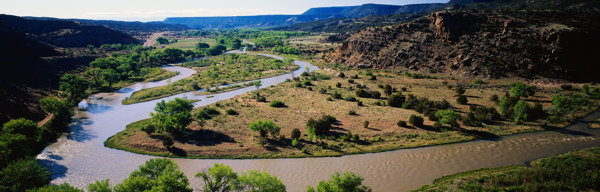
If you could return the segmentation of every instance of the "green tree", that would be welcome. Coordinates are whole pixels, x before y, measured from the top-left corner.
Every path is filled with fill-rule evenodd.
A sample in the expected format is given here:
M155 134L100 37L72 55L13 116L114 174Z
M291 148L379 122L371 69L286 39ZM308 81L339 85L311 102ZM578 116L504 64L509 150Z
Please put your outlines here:
M90 44L87 45L88 51L89 54L93 54L94 52L94 50L95 46Z
M189 186L188 178L178 169L178 165L169 159L157 158L148 160L145 164L139 166L139 169L131 173L129 177L125 179L122 183L116 185L114 191L117 192L142 191L162 191L185 192L190 192L193 190Z
M91 81L92 86L98 86L102 84L101 82L102 78L101 74L102 70L103 69L97 68L96 68L90 67L92 68L88 68L85 73L85 76L88 77L92 78L92 83Z
M267 137L267 134L270 133L274 137L280 133L281 127L275 125L273 121L269 120L264 121L258 120L260 121L251 122L248 126L250 130L254 131L259 132L260 136L263 137Z
M460 95L457 99L457 103L464 105L468 103L468 98L466 96L462 95Z
M3 125L3 131L10 133L16 134L20 134L25 136L29 139L33 141L36 141L37 137L39 134L38 128L36 123L30 120L23 118L19 118L21 119L13 119Z
M196 46L197 49L205 49L210 47L210 46L209 44L200 42L201 43L197 43Z
M158 37L157 39L156 37L156 41L160 44L168 44L169 42L170 41L166 38L162 37Z
M238 178L240 182L240 187L243 191L262 192L286 192L286 187L281 180L277 179L277 177L273 176L266 172L262 172L254 170L249 170L249 171L241 174Z
M71 74L64 74L60 79L60 83L59 88L60 90L65 92L71 102L70 104L73 105L77 104L80 100L86 97L86 90L87 90L89 86L88 81L84 78Z
M0 136L0 167L4 167L6 165L10 162L17 159L23 158L29 155L31 155L32 151L29 138L28 140L26 136L20 134L6 133L2 133Z
M254 81L252 84L257 88L255 89L259 89L260 86L262 86L261 80L257 80L259 81Z
M0 191L9 191L20 192L37 187L41 187L50 184L50 179L51 173L44 167L38 164L37 160L33 158L27 158L18 160L10 164L4 168L0 172Z
M115 70L111 69L106 69L101 72L102 80L108 82L108 87L112 87L112 84L117 83L120 79L120 75Z
M388 84L387 83L384 87L384 94L385 92L386 96L390 96L392 94L392 90L393 90L391 86Z
M525 121L528 120L529 116L530 109L531 107L523 100L519 100L514 107L513 118L513 119L515 123L519 123L521 119Z
M458 125L457 121L460 116L460 113L453 110L439 110L435 112L435 117L437 117L442 125L450 125L454 127Z
M194 177L202 179L204 181L203 192L220 192L233 191L239 188L239 184L238 175L234 170L233 172L232 167L221 164L216 163L206 171L195 173Z
M183 131L192 120L191 116L191 110L193 109L193 105L190 101L180 98L176 98L168 102L162 101L157 103L154 109L156 113L150 113L151 118L154 123L160 128L168 133L177 135Z
M531 87L524 84L525 83L518 82L514 84L514 85L510 90L511 97L512 96L519 98L524 97L522 98L527 98L528 96L528 94L532 88Z
M97 181L88 185L87 190L88 188L88 192L113 192L113 190L109 183L109 179L104 180L98 181Z
M307 192L311 191L324 192L369 192L373 190L369 187L362 184L363 179L360 175L349 172L344 173L342 177L338 172L335 172L328 181L320 181L317 186L316 190L312 187L308 186Z
M73 186L72 186L68 183L64 183L60 185L47 185L43 187L30 190L26 191L29 192L84 192L84 191Z

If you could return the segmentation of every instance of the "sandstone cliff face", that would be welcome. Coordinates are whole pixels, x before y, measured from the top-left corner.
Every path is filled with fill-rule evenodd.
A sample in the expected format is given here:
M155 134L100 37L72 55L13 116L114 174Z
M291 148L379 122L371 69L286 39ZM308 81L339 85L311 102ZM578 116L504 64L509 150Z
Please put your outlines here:
M364 66L382 68L404 69L426 73L443 73L466 77L497 78L504 76L516 75L526 77L546 77L576 80L581 77L591 75L586 67L595 66L597 55L592 52L600 39L597 35L600 28L597 23L599 14L591 12L581 13L565 11L511 11L490 13L480 12L437 12L405 24L378 28L369 28L356 33L345 41L341 47L326 55L325 59L330 62L356 66Z

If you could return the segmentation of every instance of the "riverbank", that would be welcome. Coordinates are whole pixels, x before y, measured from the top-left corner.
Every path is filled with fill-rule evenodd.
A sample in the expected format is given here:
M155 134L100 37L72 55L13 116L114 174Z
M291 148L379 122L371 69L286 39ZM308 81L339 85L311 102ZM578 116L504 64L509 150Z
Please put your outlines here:
M162 146L161 135L148 135L140 129L148 122L138 122L128 125L127 129L106 140L105 146L138 153L162 156L193 158L226 158L230 159L320 157L379 152L400 149L437 145L492 138L520 133L564 128L568 122L552 123L542 119L534 119L516 124L511 120L497 115L493 121L481 127L463 125L459 128L444 127L440 128L434 127L435 121L415 110L392 107L385 104L388 100L382 95L380 99L355 97L358 85L365 90L385 92L379 86L387 83L395 88L404 95L413 95L417 98L426 98L430 101L440 101L446 99L450 106L464 117L473 106L498 107L490 98L493 94L501 96L510 89L509 84L515 80L489 80L484 84L477 84L441 77L434 79L416 79L396 72L376 71L375 80L361 71L352 70L344 71L345 75L358 78L340 78L334 70L318 70L318 74L301 77L304 81L290 81L234 97L209 106L218 110L221 114L207 121L206 126L200 127L195 121L187 128L191 129L181 138L176 140L173 148L169 150ZM332 131L328 136L317 139L309 138L305 129L306 123L310 118L317 119L323 115L333 115L337 120L333 125ZM258 120L271 120L281 127L280 137L261 138L247 128L249 123ZM551 101L554 94L566 95L579 94L578 91L564 91L554 87L545 87L538 90L533 97L526 99L528 103L541 102L546 110L552 106ZM457 104L455 89L449 89L447 85L459 85L467 87L468 105ZM407 121L411 115L424 116L424 126L398 126L398 121ZM577 118L596 110L599 104L598 100L590 100L588 106L582 107L577 113ZM292 130L298 128L303 134L294 147L290 138ZM343 98L350 96L357 98L362 104L335 98L333 93L338 93ZM271 108L268 102L278 100L284 102L286 106L282 108ZM267 102L258 102L255 98L257 93L266 98ZM229 115L224 112L230 109L236 111L239 115ZM369 125L365 127L365 121L369 121ZM352 110L356 115L349 114Z
M572 151L566 154L540 159L531 162L531 167L527 167L522 165L511 165L499 167L479 169L445 176L434 180L434 184L424 186L416 191L506 191L600 191L599 175L600 171L600 147L594 147L588 149Z

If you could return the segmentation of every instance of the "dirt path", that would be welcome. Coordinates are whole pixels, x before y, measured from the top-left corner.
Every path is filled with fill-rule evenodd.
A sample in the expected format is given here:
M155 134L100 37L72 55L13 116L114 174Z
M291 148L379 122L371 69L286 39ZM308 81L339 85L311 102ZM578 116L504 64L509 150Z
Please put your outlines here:
M40 127L44 126L47 122L53 118L53 113L49 113L47 117L46 115L46 118L40 122L39 122L37 126Z
M163 32L159 33L154 33L150 39L148 39L146 43L145 42L143 46L146 47L152 46L156 41L156 38L158 38L158 36L163 34L166 32Z

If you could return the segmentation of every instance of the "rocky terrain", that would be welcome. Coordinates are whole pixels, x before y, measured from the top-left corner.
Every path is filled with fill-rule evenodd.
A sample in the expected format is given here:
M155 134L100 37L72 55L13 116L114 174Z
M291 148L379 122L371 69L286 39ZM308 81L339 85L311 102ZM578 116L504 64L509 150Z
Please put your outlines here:
M497 78L515 75L530 78L546 77L580 81L596 81L600 79L590 67L596 65L598 57L594 47L600 43L600 26L597 22L600 18L598 11L588 10L538 11L531 10L507 11L497 10L492 12L474 11L467 12L459 11L448 11L436 12L405 24L382 27L373 27L362 30L350 37L339 48L323 57L329 62L355 66L382 68L404 69L426 73L442 73L465 77Z

